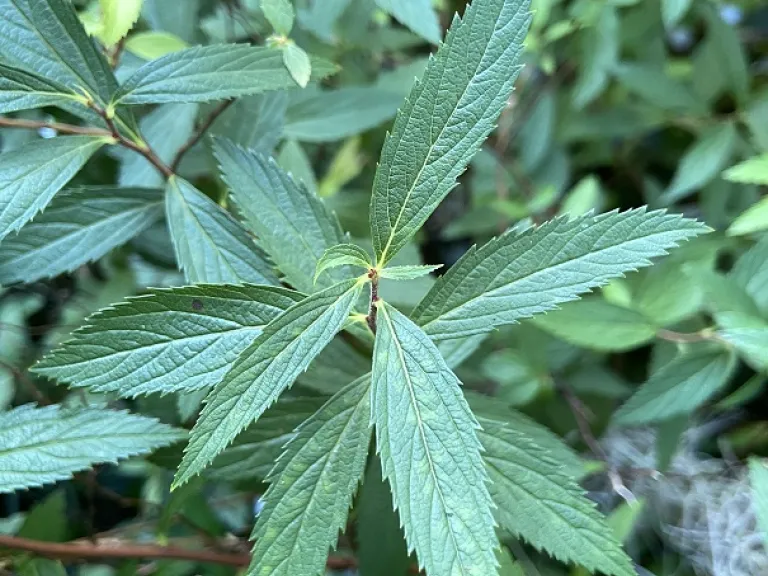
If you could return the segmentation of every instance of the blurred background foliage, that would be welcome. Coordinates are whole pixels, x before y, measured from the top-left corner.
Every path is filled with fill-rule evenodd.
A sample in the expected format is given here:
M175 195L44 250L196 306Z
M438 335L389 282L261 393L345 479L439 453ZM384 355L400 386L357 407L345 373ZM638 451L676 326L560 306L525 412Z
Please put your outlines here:
M652 268L630 275L558 311L495 333L470 354L457 373L467 388L495 397L476 401L486 411L515 407L564 438L576 451L561 456L604 509L638 565L638 574L739 576L768 573L768 558L745 462L768 453L766 373L768 366L768 98L768 5L758 0L533 0L534 17L520 78L499 125L451 194L400 258L400 263L451 264L473 244L484 242L510 226L524 226L560 215L648 206L682 212L707 222L716 232L688 244ZM375 164L391 121L455 12L463 12L465 0L296 0L297 23L290 37L307 52L338 63L340 70L317 87L238 99L207 131L267 152L332 206L349 232L364 245ZM149 459L104 468L53 488L3 496L0 500L0 532L57 542L96 533L150 541L198 539L240 554L264 486L255 478L223 478L167 495L175 454L162 452ZM99 404L112 399L68 390L30 375L25 369L96 310L149 287L182 285L164 222L152 223L129 244L73 273L32 284L0 287L0 408L41 400ZM112 24L95 2L74 1L88 30L117 61L117 77L124 79L143 62L190 45L234 41L263 44L272 33L257 0L144 0L140 16L124 42L116 43ZM140 124L146 139L168 163L216 105L170 104L140 110ZM162 185L162 178L143 158L117 150L95 156L72 184ZM234 568L185 562L156 561L67 568L68 573L92 576L127 574L231 574ZM185 157L178 172L230 210L208 139L202 139ZM196 416L201 396L136 398L133 407L174 424L188 424ZM404 309L416 305L434 278L383 286L384 297ZM516 555L529 575L580 574L517 544ZM276 454L275 440L263 441L256 430L239 449L262 475ZM348 382L363 366L341 349L334 371L315 372L315 382ZM15 568L21 574L64 575L62 563L30 559ZM1 129L2 152L51 134ZM390 518L375 501L358 507L359 530ZM64 112L48 109L18 113L17 117L70 121ZM378 574L374 550L359 550L364 574ZM0 260L0 284L13 284L12 272ZM355 546L355 527L341 539L341 551ZM505 575L521 569L502 559ZM753 460L753 477L760 478L760 464ZM296 422L277 422L289 432Z

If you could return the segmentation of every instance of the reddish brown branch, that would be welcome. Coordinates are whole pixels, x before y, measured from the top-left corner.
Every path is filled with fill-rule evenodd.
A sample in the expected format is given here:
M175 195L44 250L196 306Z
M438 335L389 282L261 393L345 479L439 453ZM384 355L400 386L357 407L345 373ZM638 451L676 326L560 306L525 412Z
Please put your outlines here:
M99 128L78 126L69 124L45 122L11 118L0 117L0 126L11 128L29 129L38 130L42 128L51 129L61 133L100 136L111 136L110 132Z
M367 324L375 336L377 327L377 314L378 310L377 303L379 299L378 294L378 287L379 279L378 272L374 269L370 269L368 275L371 280L371 293L369 313L366 318Z
M220 103L209 115L189 139L179 150L171 163L171 171L176 172L181 161L187 152L198 143L220 115L230 106L234 103L234 100L227 100Z

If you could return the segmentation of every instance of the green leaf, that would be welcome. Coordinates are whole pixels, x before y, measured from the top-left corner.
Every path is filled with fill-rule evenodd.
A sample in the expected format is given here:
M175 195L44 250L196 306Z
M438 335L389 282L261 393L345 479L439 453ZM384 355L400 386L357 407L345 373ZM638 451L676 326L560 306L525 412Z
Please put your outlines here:
M708 70L720 70L727 87L731 89L740 104L744 104L749 96L749 92L751 75L748 61L738 27L727 23L721 15L719 8L708 3L697 2L696 7L703 15L707 25L707 37L711 41L715 58L714 67Z
M142 13L144 19L153 30L168 32L187 42L192 42L196 40L199 29L199 17L202 0L186 0L182 3L170 2L163 0L144 0L144 5Z
M729 162L737 142L737 133L733 123L727 122L706 131L684 155L668 188L659 200L667 205L687 197L693 192L713 180Z
M259 239L259 244L266 250L289 283L302 292L311 293L316 287L313 280L318 263L326 249L345 242L345 238L335 217L318 198L312 195L281 169L272 158L252 150L245 150L223 139L216 139L214 146L215 155L220 165L223 178L231 190L234 199L244 216L247 223ZM342 269L333 269L319 276L317 286L326 287L347 277Z
M405 245L454 186L457 179L493 128L507 101L519 69L518 60L530 19L527 0L474 0L462 19L455 17L445 41L429 64L421 81L416 83L396 119L392 132L386 139L375 178L370 214L373 243L378 264L381 268Z
M267 20L276 32L284 36L288 36L293 26L295 16L292 4L289 0L261 0L261 8Z
M65 488L54 491L30 511L16 536L47 542L63 542L67 540L68 525L66 513L67 504Z
M720 339L732 345L751 367L759 371L768 371L768 323L758 317L747 316L736 312L717 313L716 319L721 329L716 333Z
M578 563L590 570L618 576L631 576L635 574L631 561L592 502L587 499L577 483L563 472L560 463L546 450L538 446L522 432L492 420L480 419L482 429L478 434L484 450L483 455L491 482L491 494L497 507L497 516L501 527L526 540L538 550L545 550L561 561Z
M764 197L758 202L749 207L736 218L727 229L728 236L737 236L748 235L768 229L768 197Z
M95 392L115 392L125 397L154 393L189 392L214 386L219 382L242 352L255 340L267 323L302 299L301 295L282 288L259 286L198 285L190 287L152 290L148 295L132 298L96 313L62 345L36 365L35 372L77 387L86 387Z
M174 487L180 486L202 470L244 429L255 421L296 379L341 329L361 292L363 284L351 279L316 293L297 303L271 321L257 338L243 352L206 399L206 404L194 428L182 462L174 480Z
M768 315L768 278L768 236L765 236L747 252L738 259L729 276L752 298L763 315Z
M17 149L0 155L0 240L13 231L17 231L47 205L58 191L65 186L95 152L109 140L102 136L66 136L30 142Z
M392 488L394 505L399 512L410 551L415 549L421 566L429 575L462 574L483 576L497 573L495 551L499 546L494 530L491 502L487 486L488 478L482 464L480 443L477 438L478 425L460 389L460 383L427 335L402 314L382 301L378 302L378 325L373 356L372 385L372 417L376 427L377 446L385 475Z
M410 280L422 277L442 267L441 263L440 265L406 265L389 267L379 271L379 277L396 280Z
M297 85L283 63L282 50L234 44L220 44L194 47L165 55L144 65L125 81L113 98L113 105L131 105L153 103L184 102L196 102L232 98L275 90L294 89ZM315 79L321 79L335 70L325 62L316 61L311 64Z
M240 98L223 113L213 125L210 130L211 134L224 137L243 147L254 149L266 154L271 154L283 134L286 110L288 103L288 95L284 92L273 92L265 94Z
M312 69L310 59L305 51L293 42L288 42L282 49L283 61L292 78L301 88L305 88L310 80Z
M726 170L723 174L724 178L731 181L748 184L768 185L768 153L763 155L755 156L736 165Z
M764 545L768 546L768 467L765 461L752 456L749 460L749 475L753 499L753 504L757 518L758 526L763 533L763 539Z
M329 548L335 545L339 532L344 526L353 496L364 472L370 441L370 377L367 375L346 387L335 395L298 429L296 436L289 442L270 473L270 486L264 496L265 505L257 520L252 536L255 541L252 562L247 574L254 576L308 574L320 574L324 572Z
M339 140L362 133L385 122L394 116L402 100L402 96L390 91L370 86L352 86L330 91L308 90L295 94L287 111L285 137L307 142L323 142Z
M277 161L280 167L291 176L296 183L305 187L311 196L316 196L318 186L310 160L305 151L299 143L294 140L287 140L281 148L277 158Z
M90 39L81 24L71 2L64 0L0 0L0 19L4 24L6 32L0 45L0 59L11 65L41 73L47 78L75 90L85 90L101 104L106 103L117 88L117 82L105 58L94 42Z
M39 408L28 404L0 414L0 493L9 493L19 489L37 487L71 477L73 473L87 469L95 464L116 462L121 459L150 452L156 448L170 444L184 438L184 433L150 418L119 411L94 408L66 409L56 405Z
M574 106L578 109L582 109L601 95L609 83L611 73L617 64L620 52L620 40L621 36L620 21L617 12L617 7L611 3L601 3L595 22L584 30L581 39L581 51L578 55L581 63L581 68L578 81L574 87L572 97Z
M81 101L83 98L65 86L54 81L34 74L28 71L0 64L0 113L6 113L49 106L54 106Z
M536 326L572 344L590 349L605 351L623 351L635 348L653 339L658 329L650 320L637 311L608 303L602 298L595 297L565 304L562 309L539 316L532 321Z
M399 519L392 506L392 497L389 485L383 478L383 473L379 458L372 458L365 475L356 509L356 531L358 538L357 556L359 561L360 576L408 576L409 557Z
M177 52L190 47L184 40L168 32L141 32L132 35L125 41L125 50L145 60L153 60L174 52Z
M692 413L726 385L735 367L734 356L728 352L705 345L678 356L655 372L616 413L614 417L616 422L625 425L638 425L664 421L677 416Z
M314 282L325 270L348 265L358 267L367 270L372 268L371 258L365 250L354 244L345 243L337 245L327 249L317 263L316 271L314 277Z
M88 262L97 260L114 248L123 244L141 232L163 216L163 190L132 188L94 187L74 190L58 195L43 213L21 229L17 235L8 237L0 245L0 284L23 282L29 283L44 278L49 278L75 269Z
M414 311L412 317L434 339L443 340L487 332L501 325L508 324L554 309L557 305L576 299L578 295L605 284L611 279L650 264L650 259L664 254L683 240L704 233L708 229L698 222L659 211L648 212L641 208L620 213L612 212L596 216L589 215L571 220L561 217L522 232L511 230L478 249L473 247L438 281Z
M441 32L439 20L432 6L431 0L375 0L378 7L392 16L402 24L433 44L439 44L441 37Z
M183 179L173 176L168 181L166 189L166 208L169 227L179 263L190 282L217 283L241 283L274 284L278 283L271 266L260 253L245 229L226 211Z
M296 436L297 429L323 406L327 398L322 397L310 397L288 398L282 397L259 418L257 422L240 435L233 444L218 456L212 463L208 471L210 476L216 479L231 482L254 478L265 479L275 462L283 452L286 444Z
M703 103L696 98L693 92L689 87L667 75L664 70L651 65L638 63L624 63L616 68L614 72L621 83L630 91L645 99L648 103L665 110L679 111L689 113L706 113Z
M666 29L671 30L676 26L689 10L694 0L662 0L661 6L662 18Z
M99 5L101 9L103 28L99 36L100 40L108 47L114 46L118 41L124 37L137 21L141 12L143 0L99 0Z

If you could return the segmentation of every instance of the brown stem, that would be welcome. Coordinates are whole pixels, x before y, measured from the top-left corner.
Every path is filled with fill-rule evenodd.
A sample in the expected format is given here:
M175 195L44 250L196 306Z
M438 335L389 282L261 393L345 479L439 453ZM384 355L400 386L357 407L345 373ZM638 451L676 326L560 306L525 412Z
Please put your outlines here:
M78 541L63 543L50 543L12 536L0 535L0 548L23 551L50 558L73 561L92 561L104 559L150 559L185 560L202 563L244 567L249 565L251 559L248 553L226 553L202 550L195 550L170 546L125 543L117 541ZM327 568L336 570L356 569L357 561L351 557L328 557Z
M657 337L664 340L680 343L689 343L716 340L716 335L707 330L691 333L682 333L664 329L659 329L656 334Z
M607 454L594 435L589 422L590 418L590 413L587 407L582 403L568 383L560 381L557 385L571 410L583 441L596 458L606 464L608 477L614 492L630 504L636 503L636 498L623 482L620 474L609 462Z
M108 54L108 58L110 66L114 69L118 66L120 59L125 47L126 37L122 37L112 50L110 50Z
M378 309L376 305L379 299L378 294L378 288L379 278L378 273L374 268L368 271L368 276L371 280L371 293L369 313L366 318L367 324L375 336L377 327L377 315Z
M68 124L37 121L0 117L0 126L11 128L30 129L37 130L43 128L52 129L61 133L100 136L110 136L111 133L100 128L86 127Z
M91 108L103 118L109 129L111 136L121 145L142 155L167 179L175 174L154 152L150 147L145 144L140 145L122 135L117 128L113 120L105 110L91 103Z
M218 105L209 115L196 131L182 147L178 151L171 164L171 171L176 172L181 161L187 152L199 142L206 132L213 124L218 117L230 106L234 103L234 100L225 100Z

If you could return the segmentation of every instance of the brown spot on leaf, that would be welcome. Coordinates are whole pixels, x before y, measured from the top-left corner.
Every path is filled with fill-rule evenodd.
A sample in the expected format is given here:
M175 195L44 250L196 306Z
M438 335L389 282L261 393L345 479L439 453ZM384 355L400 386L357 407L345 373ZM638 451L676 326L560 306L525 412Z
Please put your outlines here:
M192 302L192 306L193 310L197 311L201 310L205 307L204 306L202 301L198 299L193 299Z

